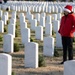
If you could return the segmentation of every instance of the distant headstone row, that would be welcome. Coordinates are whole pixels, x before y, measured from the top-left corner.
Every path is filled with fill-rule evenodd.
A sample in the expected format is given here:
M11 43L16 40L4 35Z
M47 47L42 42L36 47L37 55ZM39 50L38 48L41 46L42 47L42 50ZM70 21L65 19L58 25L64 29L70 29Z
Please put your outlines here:
M34 2L30 1L18 1L20 2L16 1L12 2L14 1L8 1L5 5L1 5L0 8L5 9L8 7L10 10L21 11L25 11L25 12L29 11L36 12L42 12L55 13L53 12L58 13L62 13L63 9L66 4L70 4L75 7L75 4L72 2L42 2L32 1ZM73 9L74 11L75 13L75 8Z

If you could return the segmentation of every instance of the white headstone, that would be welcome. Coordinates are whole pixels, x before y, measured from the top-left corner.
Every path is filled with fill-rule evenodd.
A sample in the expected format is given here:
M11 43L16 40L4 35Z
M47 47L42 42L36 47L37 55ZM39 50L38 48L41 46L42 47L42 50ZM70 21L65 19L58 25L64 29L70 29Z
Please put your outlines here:
M60 7L59 6L58 12L61 13L63 12L63 9Z
M20 11L20 6L17 6L17 11L21 12Z
M30 15L29 15L28 19L30 23L32 22L33 18L34 18L32 14Z
M46 24L51 23L52 23L51 18L51 16L47 16Z
M12 24L16 25L16 20L13 18L10 19L10 24Z
M12 10L16 10L16 7L13 5L11 5L10 8Z
M37 12L41 12L41 9L39 5L37 8Z
M4 15L2 17L2 21L3 19L5 26L7 23L7 17L8 16Z
M20 26L21 32L21 36L23 36L24 32L22 30L25 28L27 28L27 22L22 22L22 24Z
M54 54L54 38L49 36L50 37L45 37L44 40L43 53L43 55L48 56L53 56Z
M46 24L45 29L45 34L49 36L52 36L52 24Z
M54 11L54 6L52 4L51 9L51 13L55 12Z
M21 29L26 28L27 28L27 22L22 22Z
M34 10L34 12L37 12L37 7L35 7Z
M20 20L21 24L23 22L25 22L25 16L20 16Z
M30 29L28 28L23 28L21 32L22 42L24 44L28 43L29 41L30 43Z
M8 20L8 12L4 12L4 15L6 15L6 20Z
M51 6L48 7L48 12L51 13Z
M16 21L16 11L13 11L12 14L12 19L13 17Z
M29 17L31 14L31 12L29 10L26 14L26 18L29 19Z
M25 62L24 60L25 64L25 67L34 68L38 68L38 44L33 42L30 42L26 44L25 49Z
M14 7L13 6L13 10L17 11L18 10L17 5Z
M4 31L4 21L1 20L0 23L0 32L3 33Z
M57 20L60 20L61 18L61 13L58 13L57 16Z
M45 17L41 17L40 20L40 25L44 27L45 27Z
M35 19L37 19L37 21L40 21L40 14L38 12L35 16Z
M2 19L3 12L4 11L0 10L0 16Z
M11 75L12 71L12 58L9 54L1 53L0 56L0 75Z
M64 62L64 75L75 75L75 60L72 60Z
M24 11L27 12L27 6L24 6Z
M52 17L53 15L53 20L57 20L57 14L53 14Z
M56 47L61 48L62 48L61 36L60 35L57 31L56 34Z
M15 37L15 25L13 24L9 24L8 27L8 33L13 35L14 39Z
M35 28L37 25L37 20L35 19L33 19L31 23L31 29L34 30L35 30Z
M41 13L41 17L46 17L46 14L45 13Z
M48 6L45 7L45 11L47 14L48 10Z
M45 10L45 6L42 6L42 12L46 11Z
M58 8L59 7L55 6L55 13L58 13Z
M6 34L5 36L4 34L3 45L3 50L4 52L8 52L13 53L13 35L11 34Z
M58 32L60 25L60 21L59 20L55 20L54 22L53 20L53 28L55 32Z
M29 6L27 8L27 12L30 12L31 10Z
M35 33L35 38L39 40L43 40L43 27L42 26L38 26L37 28L36 26Z

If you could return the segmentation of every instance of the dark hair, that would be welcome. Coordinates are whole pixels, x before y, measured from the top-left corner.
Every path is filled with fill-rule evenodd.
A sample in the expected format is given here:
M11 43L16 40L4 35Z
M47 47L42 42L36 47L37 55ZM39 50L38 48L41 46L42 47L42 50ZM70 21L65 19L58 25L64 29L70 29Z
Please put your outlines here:
M70 13L68 14L73 14L74 12L73 11Z

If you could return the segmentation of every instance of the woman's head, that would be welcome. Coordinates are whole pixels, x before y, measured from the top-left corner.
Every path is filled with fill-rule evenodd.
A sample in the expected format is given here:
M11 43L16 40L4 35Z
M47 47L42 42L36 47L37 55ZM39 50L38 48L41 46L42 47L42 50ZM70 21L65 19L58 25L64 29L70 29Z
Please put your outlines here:
M66 5L64 8L64 15L68 15L68 14L73 12L73 7L70 5Z

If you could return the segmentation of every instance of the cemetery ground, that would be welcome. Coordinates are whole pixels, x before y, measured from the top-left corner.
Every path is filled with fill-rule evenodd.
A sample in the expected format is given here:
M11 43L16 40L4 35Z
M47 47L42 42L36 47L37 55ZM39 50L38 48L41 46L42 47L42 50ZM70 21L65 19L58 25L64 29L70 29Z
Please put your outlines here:
M49 57L44 56L45 64L45 66L39 67L35 69L33 68L28 68L24 67L24 46L21 42L20 26L19 15L21 13L17 12L17 16L15 17L17 17L16 26L16 34L17 34L15 38L14 37L14 42L19 44L19 48L20 50L18 52L8 53L9 54L12 56L12 69L15 74L16 72L16 75L63 75L63 69L64 71L63 67L64 66L59 64L62 60L62 49L60 48L56 48L55 46L55 50L57 50L58 54L55 55L57 56ZM39 54L42 55L43 55L43 41L36 40L35 37L35 32L31 30L31 41L36 42L39 44ZM8 32L7 27L9 26L7 26L9 23L9 21L8 19L8 24L4 26L5 30L5 32L4 33L0 33L0 53L3 53L3 35L7 33ZM30 24L28 20L26 20L27 22L27 27L30 28ZM11 18L11 12L9 12L9 19ZM74 51L74 57L75 55L75 49ZM55 33L53 35L55 38ZM75 47L75 46L73 43L74 47ZM36 13L31 13L34 14ZM47 15L49 15L48 13Z

